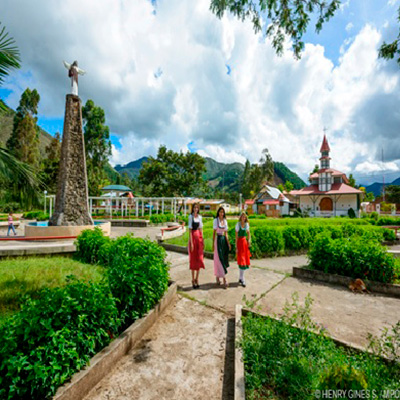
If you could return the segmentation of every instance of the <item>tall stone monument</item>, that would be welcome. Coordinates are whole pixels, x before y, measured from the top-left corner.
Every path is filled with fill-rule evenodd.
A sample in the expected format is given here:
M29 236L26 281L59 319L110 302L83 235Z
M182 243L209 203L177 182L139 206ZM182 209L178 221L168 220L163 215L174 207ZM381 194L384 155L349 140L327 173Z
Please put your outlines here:
M88 196L88 189L84 140L82 129L82 112L81 101L77 94L77 76L76 71L70 71L74 68L78 68L76 62L70 66L69 75L74 82L73 88L74 94L67 94L61 152L60 166L57 184L57 191L54 212L49 222L49 225L58 226L72 226L93 225L93 221L89 211Z

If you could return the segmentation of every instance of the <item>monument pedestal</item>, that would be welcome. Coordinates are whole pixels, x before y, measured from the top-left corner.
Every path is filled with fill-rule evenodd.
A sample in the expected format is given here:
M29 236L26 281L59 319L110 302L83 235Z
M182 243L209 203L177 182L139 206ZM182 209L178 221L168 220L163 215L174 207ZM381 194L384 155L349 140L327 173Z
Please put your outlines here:
M60 166L57 184L57 191L54 212L49 222L49 225L60 226L93 225L93 221L89 212L87 174L86 169L86 162L84 140L82 129L82 110L80 97L69 93L66 97L66 103L64 124L62 141Z

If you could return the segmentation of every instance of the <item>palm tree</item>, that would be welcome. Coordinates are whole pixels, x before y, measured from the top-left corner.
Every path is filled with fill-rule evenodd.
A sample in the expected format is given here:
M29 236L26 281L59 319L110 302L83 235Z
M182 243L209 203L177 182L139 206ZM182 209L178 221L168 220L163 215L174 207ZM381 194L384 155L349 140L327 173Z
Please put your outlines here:
M39 190L42 184L35 174L32 168L28 165L19 161L7 150L0 146L0 179L11 184L13 194L18 195L21 204L30 205L38 200ZM12 69L20 68L20 56L18 48L15 45L15 40L9 36L4 27L0 29L0 86ZM7 106L0 100L0 112L7 110Z

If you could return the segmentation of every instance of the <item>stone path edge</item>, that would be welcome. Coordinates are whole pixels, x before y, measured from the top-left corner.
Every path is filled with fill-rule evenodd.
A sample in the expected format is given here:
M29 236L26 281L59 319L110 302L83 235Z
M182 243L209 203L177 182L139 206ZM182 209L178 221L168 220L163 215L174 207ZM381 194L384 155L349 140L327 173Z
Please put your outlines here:
M59 388L52 400L80 400L86 396L111 370L113 366L135 346L161 315L164 310L176 300L177 287L177 283L173 282L158 304L144 317L136 321L119 336L91 359L87 367L73 375L71 381Z
M326 273L321 271L307 269L305 268L293 267L293 277L302 279L313 280L328 283L337 284L348 287L353 278L348 277L339 275ZM395 284L383 283L371 281L367 281L366 284L368 289L374 293L384 294L391 297L400 298L400 285Z

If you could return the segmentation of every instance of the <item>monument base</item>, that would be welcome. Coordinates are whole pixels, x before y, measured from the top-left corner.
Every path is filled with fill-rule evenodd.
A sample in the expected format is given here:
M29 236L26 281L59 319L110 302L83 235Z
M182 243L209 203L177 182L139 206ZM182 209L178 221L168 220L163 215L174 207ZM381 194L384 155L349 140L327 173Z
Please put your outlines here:
M110 236L111 230L111 222L105 222L94 225L72 226L42 226L31 224L25 225L25 236L28 240L30 236L31 237L77 237L84 230L92 230L98 227L102 230L105 236Z

